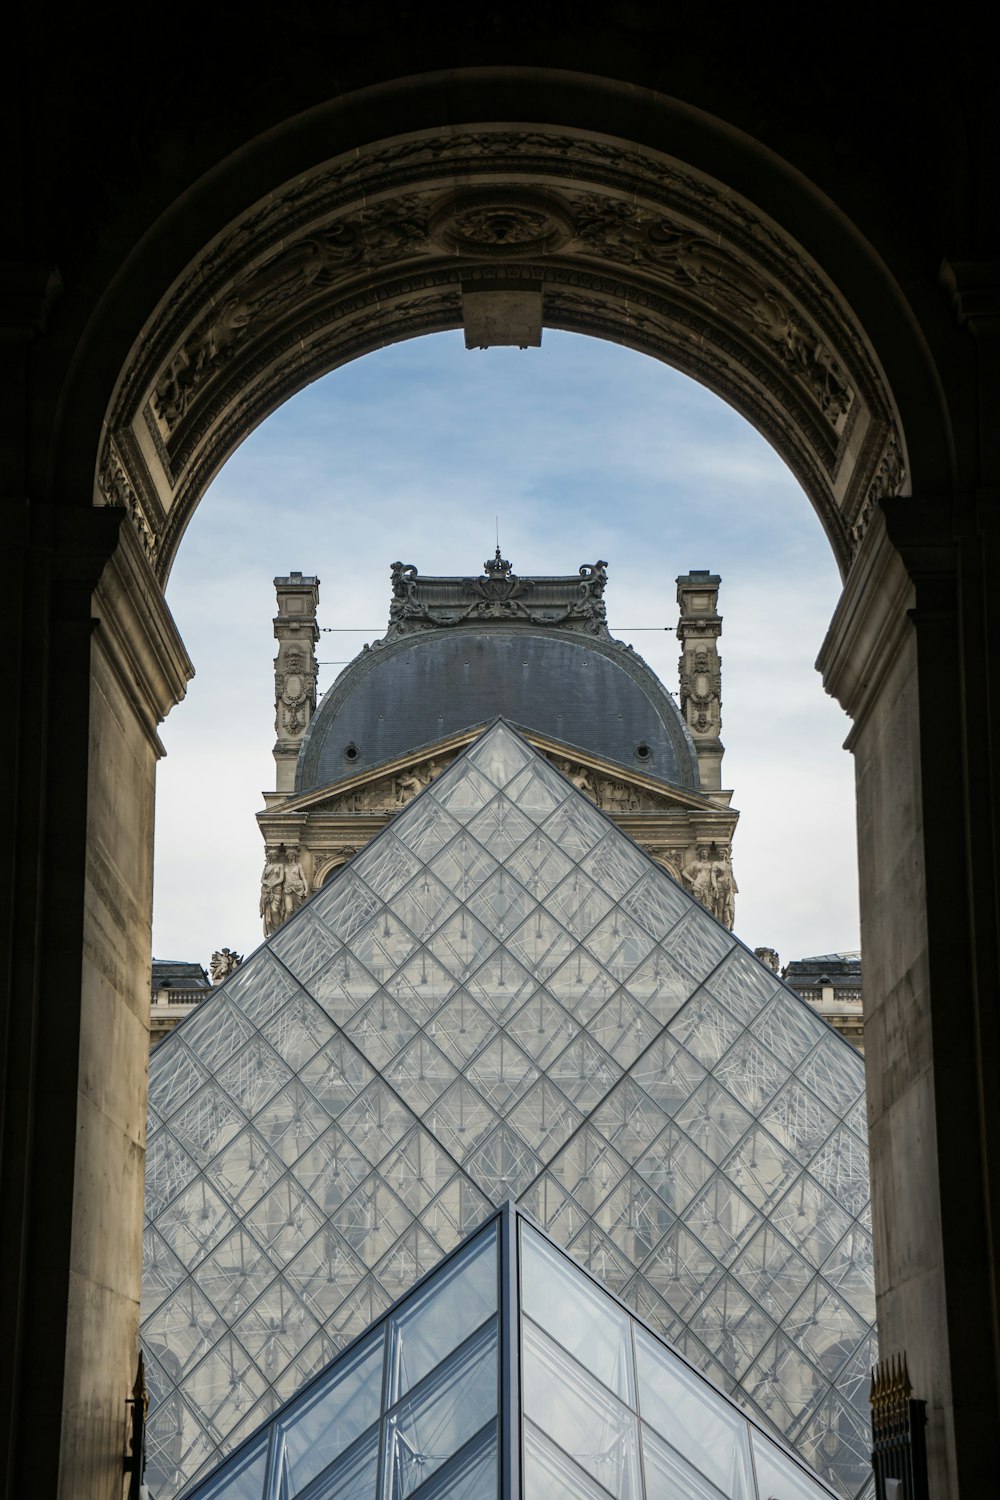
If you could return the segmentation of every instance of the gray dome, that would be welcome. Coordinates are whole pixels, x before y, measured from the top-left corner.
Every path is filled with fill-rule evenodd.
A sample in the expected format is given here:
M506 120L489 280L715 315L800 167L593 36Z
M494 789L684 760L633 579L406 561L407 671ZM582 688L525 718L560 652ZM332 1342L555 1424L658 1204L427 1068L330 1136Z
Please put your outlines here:
M330 785L499 716L581 750L669 783L697 789L699 780L695 753L677 706L642 659L618 643L570 632L520 628L457 628L416 632L364 653L344 671L324 697L310 727L297 765L296 792Z

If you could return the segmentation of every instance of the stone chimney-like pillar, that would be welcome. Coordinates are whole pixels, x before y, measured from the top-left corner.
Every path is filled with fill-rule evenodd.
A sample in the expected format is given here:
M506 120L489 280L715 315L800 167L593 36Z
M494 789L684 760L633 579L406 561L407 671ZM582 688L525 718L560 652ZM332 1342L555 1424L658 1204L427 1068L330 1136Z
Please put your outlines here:
M677 598L680 614L676 632L683 648L679 663L680 706L696 749L702 788L709 792L721 790L721 764L724 748L719 737L721 730L721 663L717 644L723 621L717 610L720 577L705 570L693 570L677 578Z
M316 706L317 661L315 651L319 634L316 618L319 599L318 578L294 572L274 579L278 612L273 622L278 651L274 661L275 674L276 740L273 752L276 764L276 792L288 795L294 791L296 763L302 741Z

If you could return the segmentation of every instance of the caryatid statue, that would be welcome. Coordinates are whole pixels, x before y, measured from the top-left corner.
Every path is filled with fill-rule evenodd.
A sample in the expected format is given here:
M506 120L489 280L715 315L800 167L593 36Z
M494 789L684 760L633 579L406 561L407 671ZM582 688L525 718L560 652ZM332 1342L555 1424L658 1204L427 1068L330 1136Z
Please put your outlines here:
M259 906L265 938L270 937L284 921L284 897L285 865L279 858L279 849L269 846L266 851L266 860L261 879L261 890Z
M283 913L282 920L287 920L309 895L308 881L299 859L299 851L296 846L287 850L284 866L283 899L282 907Z

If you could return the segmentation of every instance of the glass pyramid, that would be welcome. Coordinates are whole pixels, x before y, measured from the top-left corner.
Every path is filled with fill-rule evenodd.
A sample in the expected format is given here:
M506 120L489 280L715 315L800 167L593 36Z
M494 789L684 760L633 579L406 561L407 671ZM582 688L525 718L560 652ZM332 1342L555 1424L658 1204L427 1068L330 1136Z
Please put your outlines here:
M515 1500L659 1500L666 1495L702 1500L833 1500L832 1492L523 1217L508 1207L446 1259L196 1487L191 1500L369 1500Z
M517 1198L555 1241L751 1413L773 1428L843 1495L854 1495L868 1475L867 1376L876 1354L862 1061L858 1055L502 720L487 731L152 1053L142 1334L150 1383L149 1484L165 1500L239 1443L507 1199Z

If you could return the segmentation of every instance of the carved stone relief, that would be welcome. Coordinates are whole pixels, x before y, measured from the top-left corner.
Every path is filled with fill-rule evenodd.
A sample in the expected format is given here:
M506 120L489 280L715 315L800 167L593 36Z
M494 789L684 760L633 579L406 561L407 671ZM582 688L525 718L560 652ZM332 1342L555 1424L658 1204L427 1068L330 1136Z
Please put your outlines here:
M704 647L697 647L692 655L684 654L679 660L680 706L692 730L704 734L716 733L720 726L721 664L717 656Z
M210 974L213 985L222 984L243 962L243 955L236 952L227 947L223 948L212 953L210 961Z
M316 674L310 649L305 644L293 643L285 646L279 657L279 664L275 674L276 708L275 730L279 737L295 737L301 735L307 726L311 713L316 708Z

